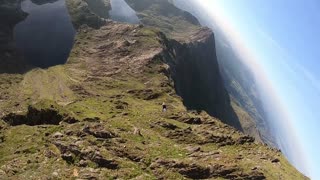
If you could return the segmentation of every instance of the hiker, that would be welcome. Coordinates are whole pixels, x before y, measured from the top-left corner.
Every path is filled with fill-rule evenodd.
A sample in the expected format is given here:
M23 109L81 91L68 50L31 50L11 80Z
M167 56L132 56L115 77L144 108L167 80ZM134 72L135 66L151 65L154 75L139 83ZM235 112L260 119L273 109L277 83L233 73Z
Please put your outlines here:
M162 111L165 112L167 111L167 107L165 103L163 101L162 106Z

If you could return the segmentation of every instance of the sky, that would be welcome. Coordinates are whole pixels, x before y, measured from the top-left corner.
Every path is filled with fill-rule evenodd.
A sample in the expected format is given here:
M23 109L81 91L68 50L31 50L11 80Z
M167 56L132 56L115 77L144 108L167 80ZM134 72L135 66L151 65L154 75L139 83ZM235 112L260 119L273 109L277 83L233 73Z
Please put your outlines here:
M313 179L320 179L320 171L317 171L320 164L320 140L317 139L320 137L320 112L318 108L320 105L320 31L320 1L316 0L275 0L261 1L243 0L239 1L229 0L194 0L207 12L208 16L224 33L241 59L252 69L260 86L260 90L264 97L265 105L274 120L274 125L276 129L278 138L281 148L287 156L290 161L302 172Z

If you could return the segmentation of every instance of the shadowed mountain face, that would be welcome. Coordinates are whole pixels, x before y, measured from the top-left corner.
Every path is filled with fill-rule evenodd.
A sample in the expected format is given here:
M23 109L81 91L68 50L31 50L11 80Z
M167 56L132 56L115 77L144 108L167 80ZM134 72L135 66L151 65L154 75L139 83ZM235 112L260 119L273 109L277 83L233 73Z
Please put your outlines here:
M23 55L28 63L34 66L46 68L55 65L65 63L68 57L73 44L73 41L75 33L67 9L66 9L64 0L52 1L46 4L42 1L35 1L38 5L29 0L22 1L22 10L28 13L28 15L26 19L15 26L14 33L14 38L17 48Z

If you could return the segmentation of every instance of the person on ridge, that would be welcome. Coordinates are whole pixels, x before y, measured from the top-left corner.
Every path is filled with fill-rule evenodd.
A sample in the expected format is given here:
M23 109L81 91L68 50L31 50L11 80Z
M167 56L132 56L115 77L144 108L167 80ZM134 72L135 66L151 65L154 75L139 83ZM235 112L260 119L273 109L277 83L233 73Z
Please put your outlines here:
M165 112L167 111L167 107L165 103L163 101L162 106L162 111Z

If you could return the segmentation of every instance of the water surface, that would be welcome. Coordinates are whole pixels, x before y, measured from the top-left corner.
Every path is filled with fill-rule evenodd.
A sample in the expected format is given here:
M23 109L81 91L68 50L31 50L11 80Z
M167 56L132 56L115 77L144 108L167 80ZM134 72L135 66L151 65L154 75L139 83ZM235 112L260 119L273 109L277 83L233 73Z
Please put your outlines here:
M68 57L73 44L75 33L68 11L65 4L65 0L58 0L54 2L41 5L37 5L28 0L24 0L21 5L23 10L29 14L26 19L15 26L14 37L17 47L24 55L24 56L29 63L35 66L45 68L59 64L65 63Z

